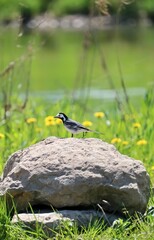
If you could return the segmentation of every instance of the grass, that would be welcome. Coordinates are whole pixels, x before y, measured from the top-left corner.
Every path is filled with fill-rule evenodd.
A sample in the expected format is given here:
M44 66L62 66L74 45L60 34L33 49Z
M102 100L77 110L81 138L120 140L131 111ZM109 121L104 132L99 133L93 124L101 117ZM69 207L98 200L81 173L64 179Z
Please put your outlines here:
M103 137L98 136L109 143L113 142L120 152L128 155L136 159L140 159L144 164L151 177L151 182L154 182L154 157L153 143L154 137L153 128L154 108L153 110L154 94L150 88L145 98L142 101L139 108L135 110L131 105L131 113L127 106L123 106L121 112L117 107L113 112L108 111L108 113L104 107L98 109L105 114L101 119L94 116L95 111L90 110L85 113L83 118L84 109L82 110L79 102L76 102L73 107L73 113L72 110L71 105L68 99L48 104L39 99L35 102L30 99L26 109L23 110L14 108L16 110L10 110L10 116L5 121L1 122L0 131L5 136L0 138L0 160L1 172L6 161L9 155L16 150L24 148L40 140L49 136L67 137L71 136L65 130L61 123L57 123L51 118L47 127L46 125L49 119L45 118L49 116L53 116L61 110L61 109L71 117L81 122L85 120L90 121L92 124L91 128L104 133ZM57 233L55 239L139 239L151 239L153 232L154 220L151 214L144 222L142 219L136 219L131 222L122 222L115 228L105 228L105 225L94 224L87 229L82 229L81 233L74 225L71 229L65 224L61 231ZM47 236L39 228L38 232L30 230L22 230L21 225L12 225L9 215L6 212L5 201L1 200L0 221L0 233L4 237L0 239L9 239L13 240L15 235L17 239L51 239ZM88 133L86 137L98 137L95 133ZM153 205L153 200L151 196L149 206ZM3 110L1 106L1 117L3 113ZM81 137L79 134L75 137ZM138 142L141 140L146 140L144 141Z
M49 126L46 126L45 119L49 116L53 116L62 111L72 118L80 122L89 121L92 123L91 128L105 134L99 136L93 133L88 133L86 137L97 137L101 138L105 141L114 143L121 152L137 159L141 159L151 174L152 179L153 178L151 169L154 164L153 158L154 154L153 146L152 148L154 138L153 125L154 112L153 105L154 100L152 90L149 90L144 98L138 107L134 108L131 106L131 110L128 110L128 106L123 106L121 111L117 108L116 103L112 104L115 109L111 111L106 108L107 103L102 104L102 106L99 111L104 112L104 116L102 118L98 118L93 114L99 110L97 109L90 109L91 102L88 103L86 113L82 103L76 102L72 104L69 99L65 99L55 102L49 104L41 99L34 101L31 98L25 110L20 108L21 100L18 102L15 101L8 113L9 117L1 121L0 132L2 135L0 140L1 154L1 161L5 162L11 153L17 150L28 146L49 136L65 137L69 137L70 135L60 123L56 123L55 120L49 122ZM1 120L4 115L4 110L1 106ZM11 150L6 148L11 144ZM141 140L145 140L145 142L138 142ZM95 105L99 105L97 101ZM75 137L81 137L82 135L77 136ZM120 141L116 140L117 137Z

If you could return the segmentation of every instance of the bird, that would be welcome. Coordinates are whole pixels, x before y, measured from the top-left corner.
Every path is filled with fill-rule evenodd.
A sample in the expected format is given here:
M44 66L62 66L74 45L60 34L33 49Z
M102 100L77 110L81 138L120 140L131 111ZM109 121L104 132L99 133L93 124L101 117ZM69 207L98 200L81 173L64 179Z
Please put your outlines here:
M61 119L64 125L67 130L67 131L71 132L71 137L75 136L73 135L75 134L79 134L77 133L83 132L83 137L84 135L84 133L89 132L93 132L98 133L100 132L97 132L83 126L82 124L67 117L65 113L59 112L61 113L59 113L53 118L57 118Z

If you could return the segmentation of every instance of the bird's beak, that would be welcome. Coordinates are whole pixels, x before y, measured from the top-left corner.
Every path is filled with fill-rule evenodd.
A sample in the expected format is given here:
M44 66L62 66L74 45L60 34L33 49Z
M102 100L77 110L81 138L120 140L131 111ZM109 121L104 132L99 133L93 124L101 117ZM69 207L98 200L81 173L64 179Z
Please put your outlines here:
M57 116L57 115L53 117L55 118L60 118Z

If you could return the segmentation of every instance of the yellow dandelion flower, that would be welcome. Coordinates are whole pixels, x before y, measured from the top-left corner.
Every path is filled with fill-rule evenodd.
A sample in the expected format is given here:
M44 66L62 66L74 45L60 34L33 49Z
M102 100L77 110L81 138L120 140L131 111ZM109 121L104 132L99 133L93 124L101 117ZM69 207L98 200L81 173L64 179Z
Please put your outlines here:
M37 121L36 118L29 118L25 121L29 124L31 124L36 122Z
M45 119L45 121L53 121L54 119L54 117L52 116L47 116Z
M55 121L47 121L49 122L45 122L46 127L47 126L51 126L55 125Z
M113 138L111 141L112 144L119 143L121 142L121 139L116 137L117 138Z
M102 112L95 112L94 115L96 118L102 118L106 115Z
M122 141L122 145L128 145L130 143L127 141Z
M3 139L5 137L3 133L0 133L0 139Z
M55 124L59 125L60 124L62 123L62 120L58 118L55 120Z
M141 128L141 124L138 122L134 123L133 122L133 127L137 129Z
M83 124L83 126L88 127L92 126L92 122L90 121L85 121L81 124Z
M136 142L138 143L135 144L140 145L146 145L147 143L148 142L144 139L142 139Z
M53 116L49 116L45 118L45 125L47 126L51 126L55 125L55 120Z
M151 168L152 171L154 171L154 164Z

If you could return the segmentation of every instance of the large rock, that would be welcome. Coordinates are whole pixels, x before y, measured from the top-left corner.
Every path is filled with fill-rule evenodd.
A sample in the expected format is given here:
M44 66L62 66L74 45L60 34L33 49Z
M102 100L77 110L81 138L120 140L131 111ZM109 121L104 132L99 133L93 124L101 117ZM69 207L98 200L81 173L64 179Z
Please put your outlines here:
M73 207L73 209L83 207L90 208L102 203L102 200L107 200L115 211L123 212L124 209L133 214L137 211L143 213L146 208L150 192L150 184L149 177L141 161L137 161L119 153L113 145L103 142L102 140L89 138L90 139L67 138L63 139L54 137L50 137L42 141L25 149L14 153L7 161L0 184L0 195L6 195L7 199L10 200L10 194L13 198L17 210L24 210L29 206L29 202L32 206L38 204L49 205L56 209Z

